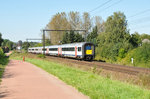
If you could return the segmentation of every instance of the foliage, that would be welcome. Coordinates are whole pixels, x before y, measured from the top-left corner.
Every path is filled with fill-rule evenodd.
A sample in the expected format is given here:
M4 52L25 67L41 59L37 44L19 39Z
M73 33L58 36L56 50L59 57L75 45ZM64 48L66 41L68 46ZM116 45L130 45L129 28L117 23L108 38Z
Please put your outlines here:
M23 42L22 47L26 52L30 46L29 42Z
M142 41L144 39L149 39L150 41L150 35L146 34L142 34L141 37Z
M130 43L135 47L137 47L142 43L141 38L141 37L136 31L135 33L131 35Z
M95 16L94 19L95 26L97 26L98 34L102 33L102 31L103 33L105 29L104 25L105 23L103 19L99 16Z
M149 67L150 69L150 63L149 65L150 61L150 44L146 43L143 44L143 45L135 50L131 56L132 57L133 57L135 61L133 61L137 64L135 65L138 65L142 63L146 66L144 67Z
M5 55L2 48L0 46L0 59L2 59Z
M0 81L1 83L1 78L3 74L5 67L5 66L8 62L8 60L9 62L8 57L7 58L3 52L2 48L0 46Z
M84 12L82 18L83 16L83 23L82 21L83 25L82 23L82 28L86 30L87 31L83 33L84 38L86 39L88 35L90 28L91 30L92 25L90 15L88 12Z
M119 56L120 58L124 58L126 53L125 51L126 50L122 48L120 49L119 50Z
M112 16L108 17L106 22L105 23L105 32L101 33L98 37L98 46L97 50L98 49L96 53L98 54L96 55L101 55L102 57L107 59L109 60L116 61L118 56L119 56L119 51L122 47L126 53L127 52L132 48L132 43L131 45L129 41L131 37L131 35L130 37L129 30L127 28L127 23L126 18L124 14L120 12L115 12Z
M38 43L33 46L38 47L40 47L44 45L42 43Z
M80 33L84 38L85 40L87 36L87 35L89 32L92 26L92 20L89 13L88 12L84 12L81 17L79 12L74 12L72 11L67 14L64 12L59 13L55 14L47 25L47 29L58 30L83 30L81 29L86 30L86 32L80 31ZM55 45L56 44L60 44L60 41L64 40L63 39L63 37L65 33L65 31L52 31L47 33L49 34L47 35L45 35L49 38L51 38L51 43ZM101 23L97 21L101 21L99 20L95 21L98 23Z
M74 31L70 31L70 33L66 32L63 37L62 44L72 43L79 42L83 42L84 40L85 39L81 37L83 36L78 33L75 34Z
M45 58L47 57L43 54L38 54L38 57L41 58Z
M126 56L126 57L121 60L120 59L121 64L132 65L140 67L143 67L150 68L150 44L148 43L144 43L143 45L128 52ZM131 62L131 58L133 58L133 63L134 61L133 65Z
M2 36L2 35L0 32L0 47L3 41Z
M63 13L58 13L52 17L51 21L48 23L47 27L48 29L57 30L61 30L70 29L70 25L68 21L67 16L65 12L61 12ZM64 33L64 31L50 31L52 32L48 32L48 39L50 37L52 45L53 44L59 44L63 37Z
M14 43L13 42L7 39L4 39L2 43L2 47L7 47L11 50L12 50L14 46L13 47Z
M93 29L93 30L87 37L87 41L93 43L96 47L98 45L97 42L98 30L96 25Z

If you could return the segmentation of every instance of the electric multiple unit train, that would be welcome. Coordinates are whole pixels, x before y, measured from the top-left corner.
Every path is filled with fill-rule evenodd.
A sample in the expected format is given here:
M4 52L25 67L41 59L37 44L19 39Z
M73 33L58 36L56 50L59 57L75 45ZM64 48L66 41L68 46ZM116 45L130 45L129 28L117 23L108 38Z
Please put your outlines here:
M95 56L95 48L94 44L85 42L80 42L82 43L77 43L65 44L59 45L45 46L45 49L42 48L44 47L36 47L28 48L28 52L30 53L41 54L45 52L46 55L51 55L55 56L68 57L80 59L87 60L93 60Z

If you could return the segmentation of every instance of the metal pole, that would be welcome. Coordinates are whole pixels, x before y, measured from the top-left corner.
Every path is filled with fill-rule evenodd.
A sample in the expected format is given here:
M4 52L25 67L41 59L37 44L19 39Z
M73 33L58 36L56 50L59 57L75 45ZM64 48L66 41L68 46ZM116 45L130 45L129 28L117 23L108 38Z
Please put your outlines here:
M45 56L45 30L43 30L43 53Z

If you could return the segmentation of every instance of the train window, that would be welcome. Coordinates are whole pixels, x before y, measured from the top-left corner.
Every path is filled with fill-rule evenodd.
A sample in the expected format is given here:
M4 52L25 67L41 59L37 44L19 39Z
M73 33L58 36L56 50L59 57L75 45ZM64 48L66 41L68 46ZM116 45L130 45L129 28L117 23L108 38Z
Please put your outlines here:
M75 51L75 48L73 47L69 47L71 48L62 48L62 51Z
M58 51L58 48L50 48L49 51Z
M87 45L89 46L86 46L86 50L91 50L91 46Z
M34 49L31 50L34 51Z
M47 50L43 48L42 51L46 51Z
M78 47L78 51L81 51L81 47Z
M38 51L38 49L34 49L37 51Z

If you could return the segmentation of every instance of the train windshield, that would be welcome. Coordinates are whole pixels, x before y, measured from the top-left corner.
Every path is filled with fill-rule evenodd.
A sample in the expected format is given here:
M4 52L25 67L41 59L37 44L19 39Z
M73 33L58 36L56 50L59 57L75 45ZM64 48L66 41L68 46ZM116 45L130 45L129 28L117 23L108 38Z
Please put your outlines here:
M93 53L94 46L92 45L86 45L85 48L85 53L88 55L94 54Z
M86 45L86 50L91 50L91 46L89 44L87 47Z

